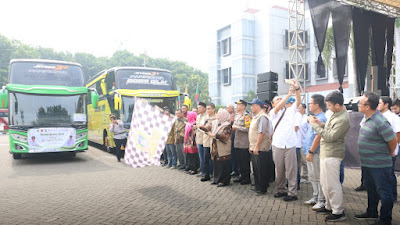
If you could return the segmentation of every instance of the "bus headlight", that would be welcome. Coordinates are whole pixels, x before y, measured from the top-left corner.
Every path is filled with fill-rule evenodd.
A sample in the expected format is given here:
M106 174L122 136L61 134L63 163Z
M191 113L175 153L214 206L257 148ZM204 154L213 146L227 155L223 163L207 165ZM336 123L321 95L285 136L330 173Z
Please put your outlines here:
M76 139L78 140L85 137L87 133L88 132L82 132L77 134L76 135Z
M15 139L22 142L27 142L28 140L29 139L25 136L20 134L12 133L11 136Z

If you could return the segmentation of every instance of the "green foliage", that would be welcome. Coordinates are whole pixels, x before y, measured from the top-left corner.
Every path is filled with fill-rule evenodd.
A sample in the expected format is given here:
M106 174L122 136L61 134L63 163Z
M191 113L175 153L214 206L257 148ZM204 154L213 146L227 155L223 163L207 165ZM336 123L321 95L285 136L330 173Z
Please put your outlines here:
M215 109L215 113L217 113L219 109L222 109L220 108L225 109L225 106L221 105L216 105Z
M209 102L208 83L208 75L197 69L192 67L181 61L173 61L166 58L152 58L144 54L136 55L133 53L126 50L118 50L110 57L97 57L89 53L77 53L74 55L68 52L57 52L50 48L37 47L33 47L16 40L11 40L0 34L0 87L8 83L8 67L11 59L24 58L46 59L68 61L76 62L81 64L85 75L85 81L104 69L121 66L131 66L142 67L145 60L146 64L146 67L150 67L170 70L182 94L185 90L186 84L188 87L188 93L192 101L193 106L196 106L195 98L196 94L196 86L199 85L199 100L205 102Z
M322 57L325 65L330 71L331 67L331 64L332 52L334 49L334 45L335 45L334 41L333 28L328 26L326 34L325 44L324 48L322 52Z
M247 94L247 95L243 100L247 102L252 102L253 100L253 99L257 98L257 94L253 91L249 91Z

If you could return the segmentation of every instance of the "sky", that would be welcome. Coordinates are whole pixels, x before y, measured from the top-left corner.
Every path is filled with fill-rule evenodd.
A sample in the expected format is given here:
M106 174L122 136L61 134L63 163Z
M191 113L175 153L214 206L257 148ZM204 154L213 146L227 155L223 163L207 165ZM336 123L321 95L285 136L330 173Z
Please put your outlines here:
M3 0L1 5L2 11L0 15L0 34L12 39L16 39L32 46L39 46L47 48L52 48L57 51L67 51L72 53L81 52L91 53L97 56L111 56L117 50L127 49L137 55L144 53L155 58L159 57L183 61L196 68L200 69L204 72L208 72L208 57L210 44L217 30L231 23L240 17L243 11L248 8L256 8L275 5L287 6L287 0L203 0L199 1L189 0L119 0L105 1L83 0L51 0Z

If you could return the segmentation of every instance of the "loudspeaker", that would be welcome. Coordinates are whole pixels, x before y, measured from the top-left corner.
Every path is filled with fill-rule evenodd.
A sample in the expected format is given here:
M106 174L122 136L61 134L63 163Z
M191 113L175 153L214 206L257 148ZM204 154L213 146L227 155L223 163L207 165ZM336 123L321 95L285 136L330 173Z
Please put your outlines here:
M258 74L257 77L257 83L269 81L277 81L278 79L278 74L273 72L265 72L267 73Z
M272 101L272 100L276 95L277 97L277 93L275 92L257 92L257 98L263 101L268 100L268 101Z
M265 82L257 83L257 92L262 92L277 91L278 87L278 85L276 81L267 81Z
M381 96L389 96L389 87L387 83L386 67L380 66L372 66L368 68L367 73L366 80L367 78L366 86L367 84L366 92L373 92Z

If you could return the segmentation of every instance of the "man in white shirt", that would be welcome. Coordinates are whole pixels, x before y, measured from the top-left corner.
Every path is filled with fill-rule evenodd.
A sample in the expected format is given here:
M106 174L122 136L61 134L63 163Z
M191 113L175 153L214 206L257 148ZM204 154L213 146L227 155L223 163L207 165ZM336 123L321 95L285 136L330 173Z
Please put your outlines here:
M296 140L296 135L294 127L295 121L295 115L301 102L299 84L294 79L288 94L282 99L281 97L277 96L273 99L272 104L274 108L271 111L271 117L274 127L274 134L272 140L272 147L273 155L276 171L276 179L277 193L273 196L277 198L282 197L284 201L292 201L297 200L297 173ZM296 94L296 102L290 107L285 107L286 101L294 94ZM285 188L286 178L288 181L288 193Z

